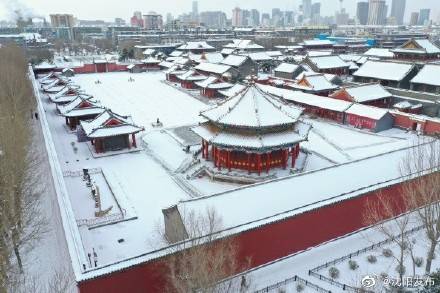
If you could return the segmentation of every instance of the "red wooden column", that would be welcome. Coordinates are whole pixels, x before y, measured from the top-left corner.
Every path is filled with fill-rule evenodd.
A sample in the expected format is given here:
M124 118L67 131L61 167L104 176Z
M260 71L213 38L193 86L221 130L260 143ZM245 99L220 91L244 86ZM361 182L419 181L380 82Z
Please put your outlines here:
M295 163L296 159L296 147L297 146L291 148L291 168L294 168Z
M283 149L282 153L283 155L283 169L286 169L287 167L288 151L287 149Z
M251 165L250 161L251 155L252 154L248 153L247 156L248 171L249 175L251 172Z
M205 158L205 142L203 138L202 141L202 149L201 147L202 158Z
M205 143L206 152L205 155L205 159L208 160L209 160L209 143L207 140Z
M219 172L221 169L221 158L222 150L216 150L217 161L217 165Z
M231 171L231 153L230 149L227 153L227 163L229 171Z
M266 152L266 173L269 173L270 168L271 154L269 151L267 154Z
M135 149L137 147L136 138L134 132L132 135L132 143L133 143L132 145Z
M214 167L215 165L215 147L214 144L211 148L211 156L214 163Z
M261 173L261 163L262 163L261 159L261 155L259 152L257 155L257 166L258 174L260 177Z

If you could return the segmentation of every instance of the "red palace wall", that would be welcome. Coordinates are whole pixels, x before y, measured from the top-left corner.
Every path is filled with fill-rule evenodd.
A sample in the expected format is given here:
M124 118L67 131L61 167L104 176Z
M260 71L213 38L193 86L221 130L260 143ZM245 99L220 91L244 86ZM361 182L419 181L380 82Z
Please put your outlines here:
M412 119L412 116L411 116L407 114L402 114L395 112L394 114L393 112L394 120L394 125L401 128L408 129L412 129L415 123L423 124L422 125L421 131L425 134L429 135L436 134L440 133L440 121L435 119L430 120L428 117L424 116L424 123L420 120ZM418 116L413 116L416 117Z
M240 248L239 261L245 263L246 258L251 257L251 267L255 267L285 256L295 253L358 230L366 226L363 220L363 211L368 200L375 200L379 194L389 197L394 197L397 203L401 202L400 193L400 185L394 185L383 189L380 193L376 191L326 206L276 222L252 229L233 236ZM144 263L112 274L85 281L78 284L81 293L111 292L130 292L134 293L149 292L163 292L166 285L166 279L164 275L166 257L155 262Z
M368 118L362 117L356 115L350 114L346 114L346 123L356 127L371 129L375 128L376 124L376 121Z

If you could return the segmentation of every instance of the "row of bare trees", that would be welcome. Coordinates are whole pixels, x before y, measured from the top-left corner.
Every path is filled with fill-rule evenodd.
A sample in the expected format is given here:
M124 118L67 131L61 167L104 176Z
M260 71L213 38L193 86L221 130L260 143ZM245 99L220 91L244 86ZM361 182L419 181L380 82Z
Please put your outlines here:
M39 182L40 175L38 171L39 157L38 147L33 145L33 137L36 123L32 123L32 117L35 106L32 88L27 75L27 61L22 50L14 45L0 47L0 292L5 292L11 286L15 287L14 281L19 280L24 270L22 256L23 252L32 247L45 231L46 221L41 211L40 198L44 189Z
M400 164L400 174L406 182L400 186L399 194L392 196L381 193L377 199L368 202L365 212L365 220L367 224L380 223L374 226L377 231L387 239L391 239L397 248L397 253L392 255L397 264L396 271L402 285L405 276L416 276L416 265L421 266L422 257L427 258L424 267L426 276L430 274L432 269L432 263L436 256L436 252L439 248L440 238L440 141L436 138L420 138L414 147L410 148L406 157ZM426 236L419 239L411 239L412 235L405 233L415 227L421 227ZM424 255L416 255L416 241L422 241L422 247L427 247ZM405 265L407 258L412 265L412 270L406 270ZM401 214L404 211L413 211L406 213ZM387 221L382 219L392 219Z

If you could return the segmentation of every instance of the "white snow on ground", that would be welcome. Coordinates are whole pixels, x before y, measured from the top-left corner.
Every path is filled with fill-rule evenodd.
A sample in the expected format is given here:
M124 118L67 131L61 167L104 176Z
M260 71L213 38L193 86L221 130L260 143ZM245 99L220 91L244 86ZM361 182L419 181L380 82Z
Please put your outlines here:
M96 98L101 101L102 105L110 108L118 114L125 115L131 115L136 124L144 126L147 130L152 128L151 123L156 122L157 117L167 127L185 124L195 124L199 119L198 115L200 111L207 108L206 105L192 98L183 92L178 91L162 82L166 78L163 72L153 72L133 75L126 72L114 72L116 73L96 74L87 74L77 75L71 78L73 82L80 85L85 92L92 95ZM134 82L127 81L130 77L134 78ZM101 83L95 85L95 80L100 80Z

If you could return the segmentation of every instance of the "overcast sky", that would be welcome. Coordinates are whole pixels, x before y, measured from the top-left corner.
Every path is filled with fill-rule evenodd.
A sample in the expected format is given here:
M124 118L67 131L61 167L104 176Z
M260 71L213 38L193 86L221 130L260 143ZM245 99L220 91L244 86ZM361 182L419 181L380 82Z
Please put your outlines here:
M112 20L116 17L120 17L127 20L133 13L133 11L138 10L143 12L154 11L164 15L169 12L175 15L191 11L192 0L79 0L0 0L0 19L6 19L11 20L13 17L12 11L19 9L25 14L40 15L47 16L52 13L70 13L80 19L95 19ZM273 8L279 8L282 10L297 10L301 0L273 0L269 1L265 0L199 0L199 11L214 10L222 10L230 17L232 9L237 6L246 9L256 8L262 12L269 12ZM439 0L407 0L406 14L404 19L409 19L411 12L424 8L431 8L431 18L437 21L440 11ZM339 0L312 0L312 2L322 2L321 15L334 15L335 10L339 8ZM351 16L355 14L357 0L345 0L343 5L349 12ZM391 10L391 0L387 0L388 3Z

